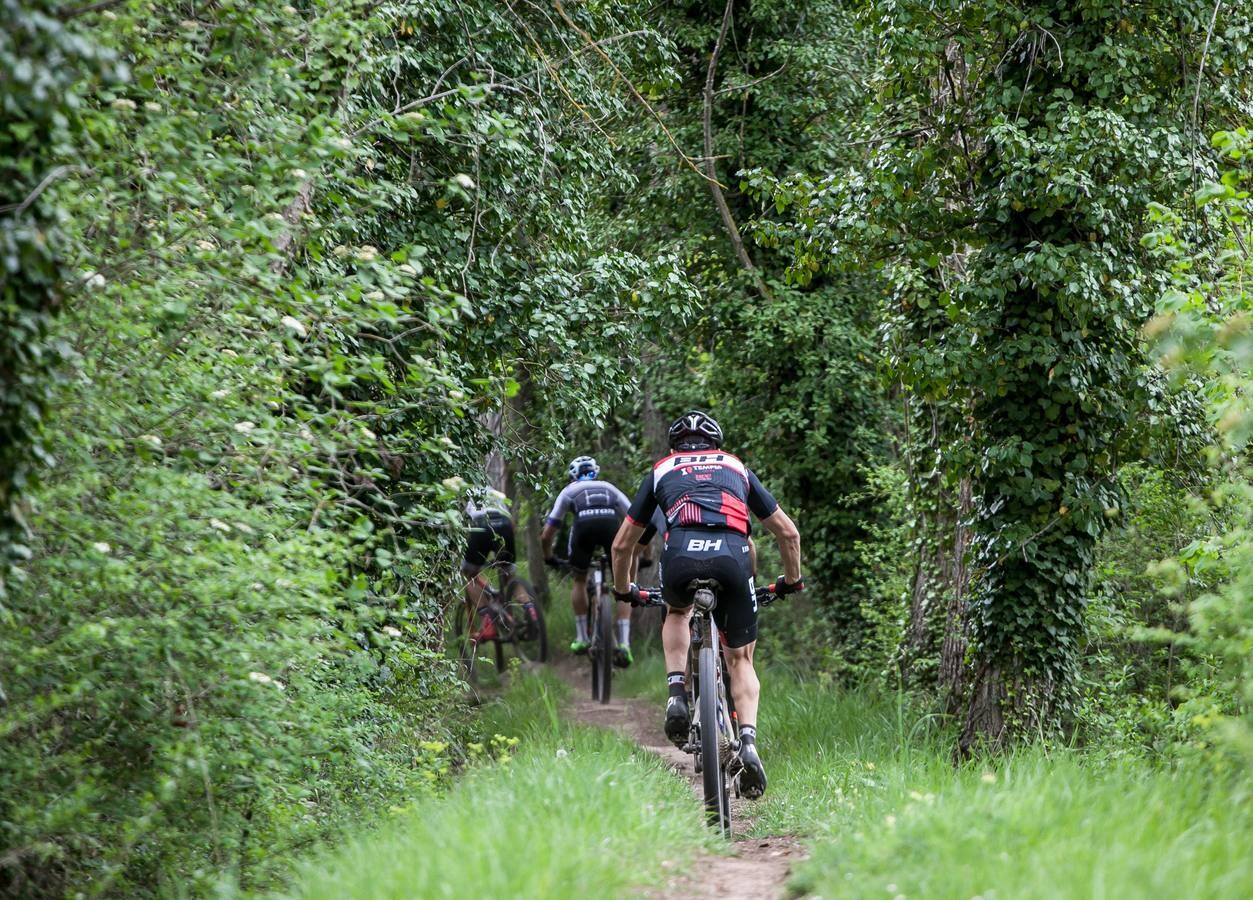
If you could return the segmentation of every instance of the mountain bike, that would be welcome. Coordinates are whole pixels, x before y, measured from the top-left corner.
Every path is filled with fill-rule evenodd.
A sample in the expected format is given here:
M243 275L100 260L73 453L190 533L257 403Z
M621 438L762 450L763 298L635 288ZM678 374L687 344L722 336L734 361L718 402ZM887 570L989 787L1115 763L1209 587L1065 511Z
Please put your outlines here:
M515 654L523 663L548 661L548 638L542 609L534 589L530 582L516 574L506 580L503 570L499 570L502 583L498 589L488 585L484 585L484 607L492 619L496 632L495 638L481 639L478 632L480 617L477 611L471 611L464 598L459 598L454 616L453 641L463 679L476 694L481 645L489 640L493 644L497 673L505 671L505 645L511 645Z
M729 839L731 835L729 789L733 785L738 798L741 766L738 755L740 746L738 721L725 676L726 664L718 631L713 615L721 585L715 580L696 579L687 586L693 597L693 613L690 621L691 635L686 682L689 708L692 712L688 739L682 750L693 755L694 770L701 775L707 821ZM659 589L640 589L640 600L632 605L666 606ZM777 598L774 584L754 590L758 606L767 606Z

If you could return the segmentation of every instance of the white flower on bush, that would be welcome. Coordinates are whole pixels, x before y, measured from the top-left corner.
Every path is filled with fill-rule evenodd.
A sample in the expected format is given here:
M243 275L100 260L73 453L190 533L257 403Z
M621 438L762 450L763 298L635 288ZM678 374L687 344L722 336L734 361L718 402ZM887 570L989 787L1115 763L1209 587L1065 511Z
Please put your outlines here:
M230 392L228 389L220 389L215 391L214 391L209 395L212 400L221 400L227 397Z
M294 317L288 315L282 317L281 324L298 335L302 338L307 337L307 330L304 324Z
M458 493L467 487L467 482L460 476L454 476L444 479L441 483L444 488L450 492L454 493Z
M289 16L293 16L297 15L297 9L291 5L287 5L282 8L283 13Z
M366 262L372 261L378 256L378 249L371 245L364 245L357 248L355 252L355 256L358 260Z
M154 101L147 101L143 104L145 109L151 112L161 112L162 108L160 104Z
M417 271L411 264L405 263L398 266L398 271L409 276L417 276Z
M384 291L379 290L375 290L369 292L364 295L364 299L374 302L382 301L385 297Z
M105 542L94 542L92 545L93 549L102 554L110 554L112 549L111 545Z
M344 245L338 245L332 249L332 254L337 258L344 258L350 255L351 251L350 248Z
M308 174L306 170L299 168L293 170L291 174L295 178L302 181L308 178Z
M558 748L555 753L556 759L561 760L566 759L569 755L568 751L563 748Z
M211 251L216 249L215 245L209 241L204 239L196 241L196 246L203 251Z
M257 427L255 423L250 421L245 420L234 424L234 430L242 434L247 434L252 432Z
M215 518L209 521L211 527L221 532L228 533L231 531L231 527L227 524Z
M362 427L360 430L361 436L368 440L376 440L377 438L376 434L368 428Z
M255 683L272 686L281 691L285 689L285 685L281 680L275 679L265 673L254 671L249 673L249 679Z
M105 278L100 273L92 271L85 276L84 282L87 287L91 289L96 290L104 287L106 283Z
M137 108L137 104L133 100L126 98L117 98L111 102L111 108L122 111L132 111Z
M453 180L464 189L469 190L473 190L476 186L474 180L468 175L464 173L458 173Z
M139 436L139 439L150 446L155 449L161 449L163 445L161 438L155 435L149 434Z
M403 636L400 630L392 626L383 626L382 631L389 636L395 638L399 638Z

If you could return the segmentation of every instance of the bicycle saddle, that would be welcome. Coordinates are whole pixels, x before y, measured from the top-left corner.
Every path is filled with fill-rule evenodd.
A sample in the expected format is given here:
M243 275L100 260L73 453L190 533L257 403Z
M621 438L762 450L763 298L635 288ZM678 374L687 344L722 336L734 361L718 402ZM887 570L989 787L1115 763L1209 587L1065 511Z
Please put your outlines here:
M714 579L693 579L685 588L693 597L694 604L699 611L707 611L715 608L718 594L722 589L720 582Z

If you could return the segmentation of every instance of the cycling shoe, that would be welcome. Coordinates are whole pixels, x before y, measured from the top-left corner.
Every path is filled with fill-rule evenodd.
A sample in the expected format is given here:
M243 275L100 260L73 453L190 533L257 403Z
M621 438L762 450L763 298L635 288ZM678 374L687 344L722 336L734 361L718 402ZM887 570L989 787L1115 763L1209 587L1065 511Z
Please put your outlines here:
M739 790L741 795L748 799L758 799L765 793L767 782L766 774L753 742L744 742L741 747L739 757L742 768L739 777Z
M690 729L690 714L685 696L670 696L667 702L664 726L665 735L679 748L684 747L688 740Z

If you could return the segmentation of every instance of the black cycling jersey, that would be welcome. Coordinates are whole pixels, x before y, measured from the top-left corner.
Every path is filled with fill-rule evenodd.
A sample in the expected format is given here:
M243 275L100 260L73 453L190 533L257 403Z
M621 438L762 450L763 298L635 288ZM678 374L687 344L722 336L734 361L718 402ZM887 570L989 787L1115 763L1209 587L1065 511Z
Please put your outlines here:
M762 520L778 510L778 503L757 478L738 458L728 453L713 450L674 453L657 462L642 482L627 515L633 524L646 528L655 509L661 509L670 528L707 528L729 530L745 536L749 534L749 511Z

